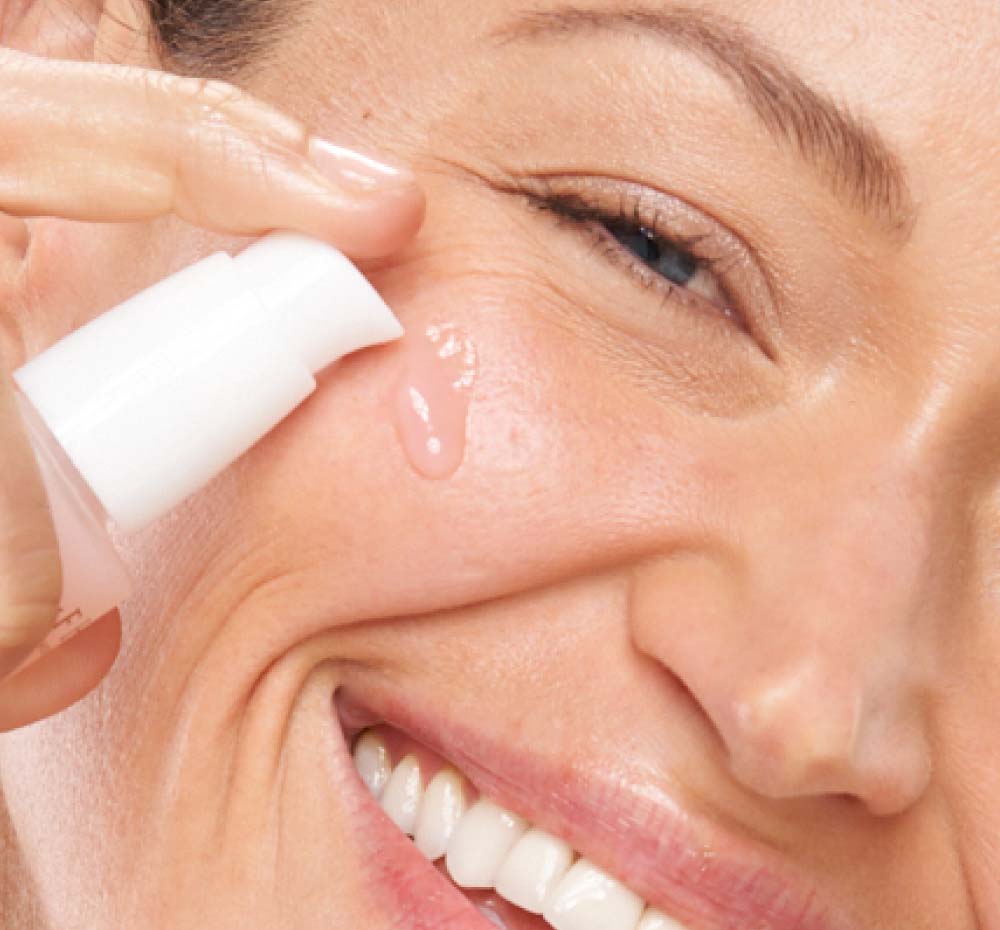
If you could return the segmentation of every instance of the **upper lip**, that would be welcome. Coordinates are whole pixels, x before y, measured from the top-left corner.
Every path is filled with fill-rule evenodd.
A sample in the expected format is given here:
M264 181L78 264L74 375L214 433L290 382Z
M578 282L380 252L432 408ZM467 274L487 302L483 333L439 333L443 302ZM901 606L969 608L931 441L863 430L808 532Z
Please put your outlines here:
M453 721L443 721L416 707L410 697L401 701L392 690L365 682L363 695L346 686L340 693L342 705L398 728L454 764L483 795L571 844L575 849L669 915L686 922L694 930L856 930L856 925L819 898L816 890L774 851L723 829L709 819L687 810L659 784L634 784L617 773L553 764L522 749L499 744Z

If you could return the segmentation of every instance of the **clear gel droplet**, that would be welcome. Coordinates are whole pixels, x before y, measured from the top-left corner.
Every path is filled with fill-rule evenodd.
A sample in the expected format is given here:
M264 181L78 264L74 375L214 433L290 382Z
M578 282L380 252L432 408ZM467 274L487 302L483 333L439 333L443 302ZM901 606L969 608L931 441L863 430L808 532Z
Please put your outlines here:
M468 335L453 325L432 325L420 336L404 340L403 370L393 397L396 430L408 460L416 471L429 479L444 479L453 475L464 459L466 443L466 427L471 390L477 374L477 355L475 347Z

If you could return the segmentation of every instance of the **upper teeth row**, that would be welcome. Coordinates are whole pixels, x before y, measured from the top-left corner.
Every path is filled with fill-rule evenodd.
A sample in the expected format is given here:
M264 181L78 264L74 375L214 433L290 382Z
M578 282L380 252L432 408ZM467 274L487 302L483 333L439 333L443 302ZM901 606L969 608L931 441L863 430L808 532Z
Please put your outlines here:
M442 768L425 788L418 760L413 755L404 757L393 769L386 745L374 734L366 731L354 745L354 761L361 778L376 797L387 815L405 833L414 837L417 848L432 861L445 857L447 870L456 885L466 888L494 888L499 895L526 911L541 915L556 930L686 930L682 925L646 904L642 898L587 860L578 856L566 842L527 823L524 819L482 798L468 808L464 794L464 780L454 769Z

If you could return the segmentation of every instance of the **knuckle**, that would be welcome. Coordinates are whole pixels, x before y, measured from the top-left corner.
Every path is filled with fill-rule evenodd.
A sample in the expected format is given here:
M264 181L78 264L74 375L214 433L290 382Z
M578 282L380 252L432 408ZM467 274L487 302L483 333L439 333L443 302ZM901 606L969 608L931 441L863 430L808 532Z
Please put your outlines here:
M223 168L227 151L241 135L241 110L246 97L238 88L222 81L198 78L182 78L179 99L183 110L182 119L188 126L187 141L197 143L193 148L204 156L211 156L210 163L218 161ZM178 153L182 167L193 149L189 147Z
M246 99L246 95L236 86L220 80L194 77L174 78L174 94L184 105L193 106L199 118L211 121L230 118L233 110Z
M233 206L242 217L254 208L242 194L251 186L265 193L282 183L280 179L300 166L303 158L300 124L238 87L222 80L162 74L151 76L151 92L159 95L152 103L153 109L166 114L172 131L158 156L173 210L187 220L203 226L225 214L227 222L232 222ZM242 201L227 208L228 201L237 199L237 191Z
M175 86L174 99L180 103L193 128L202 132L206 131L241 139L242 143L264 148L271 152L294 153L299 156L308 139L308 133L299 121L279 111L237 86L221 80L191 77L174 77Z
M220 128L237 122L239 113L247 98L245 93L236 86L220 80L190 76L181 76L161 71L149 71L144 73L144 79L148 105L154 113L163 114L165 110L175 125L193 127L215 126Z

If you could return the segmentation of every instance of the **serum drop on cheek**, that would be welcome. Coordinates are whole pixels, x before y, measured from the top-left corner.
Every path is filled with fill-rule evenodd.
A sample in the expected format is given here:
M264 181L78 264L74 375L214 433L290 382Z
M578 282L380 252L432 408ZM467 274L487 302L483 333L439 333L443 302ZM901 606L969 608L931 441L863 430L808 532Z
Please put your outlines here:
M432 479L444 479L453 475L464 459L466 443L466 428L471 391L477 374L477 356L475 347L468 335L453 325L428 327L422 336L416 336L404 343L404 358L401 377L396 386L393 399L395 426L401 445L412 467L422 476Z
M272 233L234 257L221 251L171 276L72 333L14 373L18 400L48 495L63 565L63 591L60 618L44 642L21 666L28 664L119 604L130 593L131 581L111 540L111 531L126 535L143 528L201 488L272 429L316 389L315 374L351 351L400 338L404 330L371 285L343 255L327 244L295 233Z

